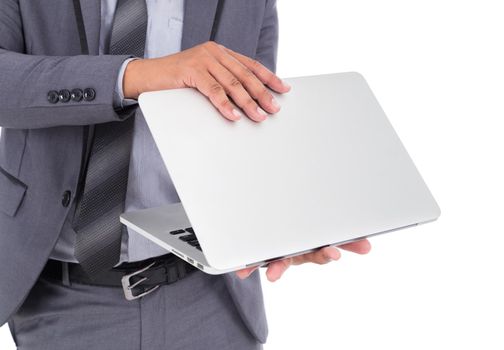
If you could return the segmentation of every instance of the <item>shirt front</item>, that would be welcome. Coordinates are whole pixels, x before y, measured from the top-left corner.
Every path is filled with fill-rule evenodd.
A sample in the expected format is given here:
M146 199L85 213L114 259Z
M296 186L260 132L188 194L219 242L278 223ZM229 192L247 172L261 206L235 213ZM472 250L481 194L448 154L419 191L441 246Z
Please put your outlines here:
M139 112L135 118L132 148L131 152L128 185L125 206L125 211L129 211L159 206L179 202L178 196L143 116ZM181 50L184 12L184 0L146 0L148 16L146 43L144 58L154 58L176 53ZM153 243L129 228L123 231L120 262L143 260L152 257L167 254L166 250ZM50 257L52 259L71 262L77 262L74 255L74 249L76 234L71 226L75 205L74 203L61 232L60 237ZM114 14L117 0L102 0L101 9L101 24L99 53L104 54L109 46ZM122 103L122 79L126 62L119 75L116 93L119 103Z

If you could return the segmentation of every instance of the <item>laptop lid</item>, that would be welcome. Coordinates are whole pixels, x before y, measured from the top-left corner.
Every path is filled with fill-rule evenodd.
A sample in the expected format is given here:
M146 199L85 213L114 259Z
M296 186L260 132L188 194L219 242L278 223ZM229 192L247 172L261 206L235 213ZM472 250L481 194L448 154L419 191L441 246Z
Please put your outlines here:
M361 74L352 72L285 79L293 87L288 94L276 96L283 109L260 124L243 117L239 122L226 121L210 104L204 96L192 89L185 89L145 93L140 96L139 103L163 159L209 263L215 268L224 269L248 264L436 219L440 213L439 208Z

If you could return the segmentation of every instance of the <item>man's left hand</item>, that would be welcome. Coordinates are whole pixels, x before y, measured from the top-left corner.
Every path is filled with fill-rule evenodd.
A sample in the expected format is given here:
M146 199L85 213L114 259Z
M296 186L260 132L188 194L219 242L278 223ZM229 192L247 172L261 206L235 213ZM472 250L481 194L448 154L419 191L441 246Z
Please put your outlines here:
M329 263L330 261L337 260L342 256L338 248L348 251L359 254L367 254L371 249L371 243L366 239L357 241L341 245L337 248L332 246L322 248L310 253L305 254L279 260L269 263L266 273L266 275L269 281L273 282L279 279L288 268L292 265L298 265L306 263L325 264ZM236 272L237 276L243 279L247 278L253 272L258 268L258 266L254 267L243 269Z

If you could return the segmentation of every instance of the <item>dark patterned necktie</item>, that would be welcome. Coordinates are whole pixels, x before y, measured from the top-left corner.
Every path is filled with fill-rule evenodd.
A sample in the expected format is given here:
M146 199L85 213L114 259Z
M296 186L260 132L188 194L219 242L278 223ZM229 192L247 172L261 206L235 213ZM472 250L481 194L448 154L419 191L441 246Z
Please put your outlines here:
M118 217L123 211L127 185L134 118L131 116L122 122L113 122L95 125L93 141L90 151L86 176L83 190L78 204L73 226L77 234L75 249L75 256L82 266L91 277L95 276L117 264L120 256L122 227ZM137 57L143 57L146 37L147 21L147 10L145 0L118 0L113 23L110 48L110 54L117 55L133 55Z

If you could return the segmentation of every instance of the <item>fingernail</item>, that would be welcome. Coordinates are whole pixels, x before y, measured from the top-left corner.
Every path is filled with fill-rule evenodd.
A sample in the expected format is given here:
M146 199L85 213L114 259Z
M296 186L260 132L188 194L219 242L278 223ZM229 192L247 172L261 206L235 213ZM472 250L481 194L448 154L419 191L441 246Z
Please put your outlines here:
M265 119L267 115L267 114L262 108L258 107L257 106L257 111L263 118L261 119Z
M288 89L291 89L291 86L287 83L284 81L282 81L283 86Z
M236 118L236 119L240 119L243 115L242 114L239 110L235 109L234 110L233 108L232 113Z
M273 97L271 102L274 107L275 107L278 111L281 107L277 100L275 100L277 99Z

